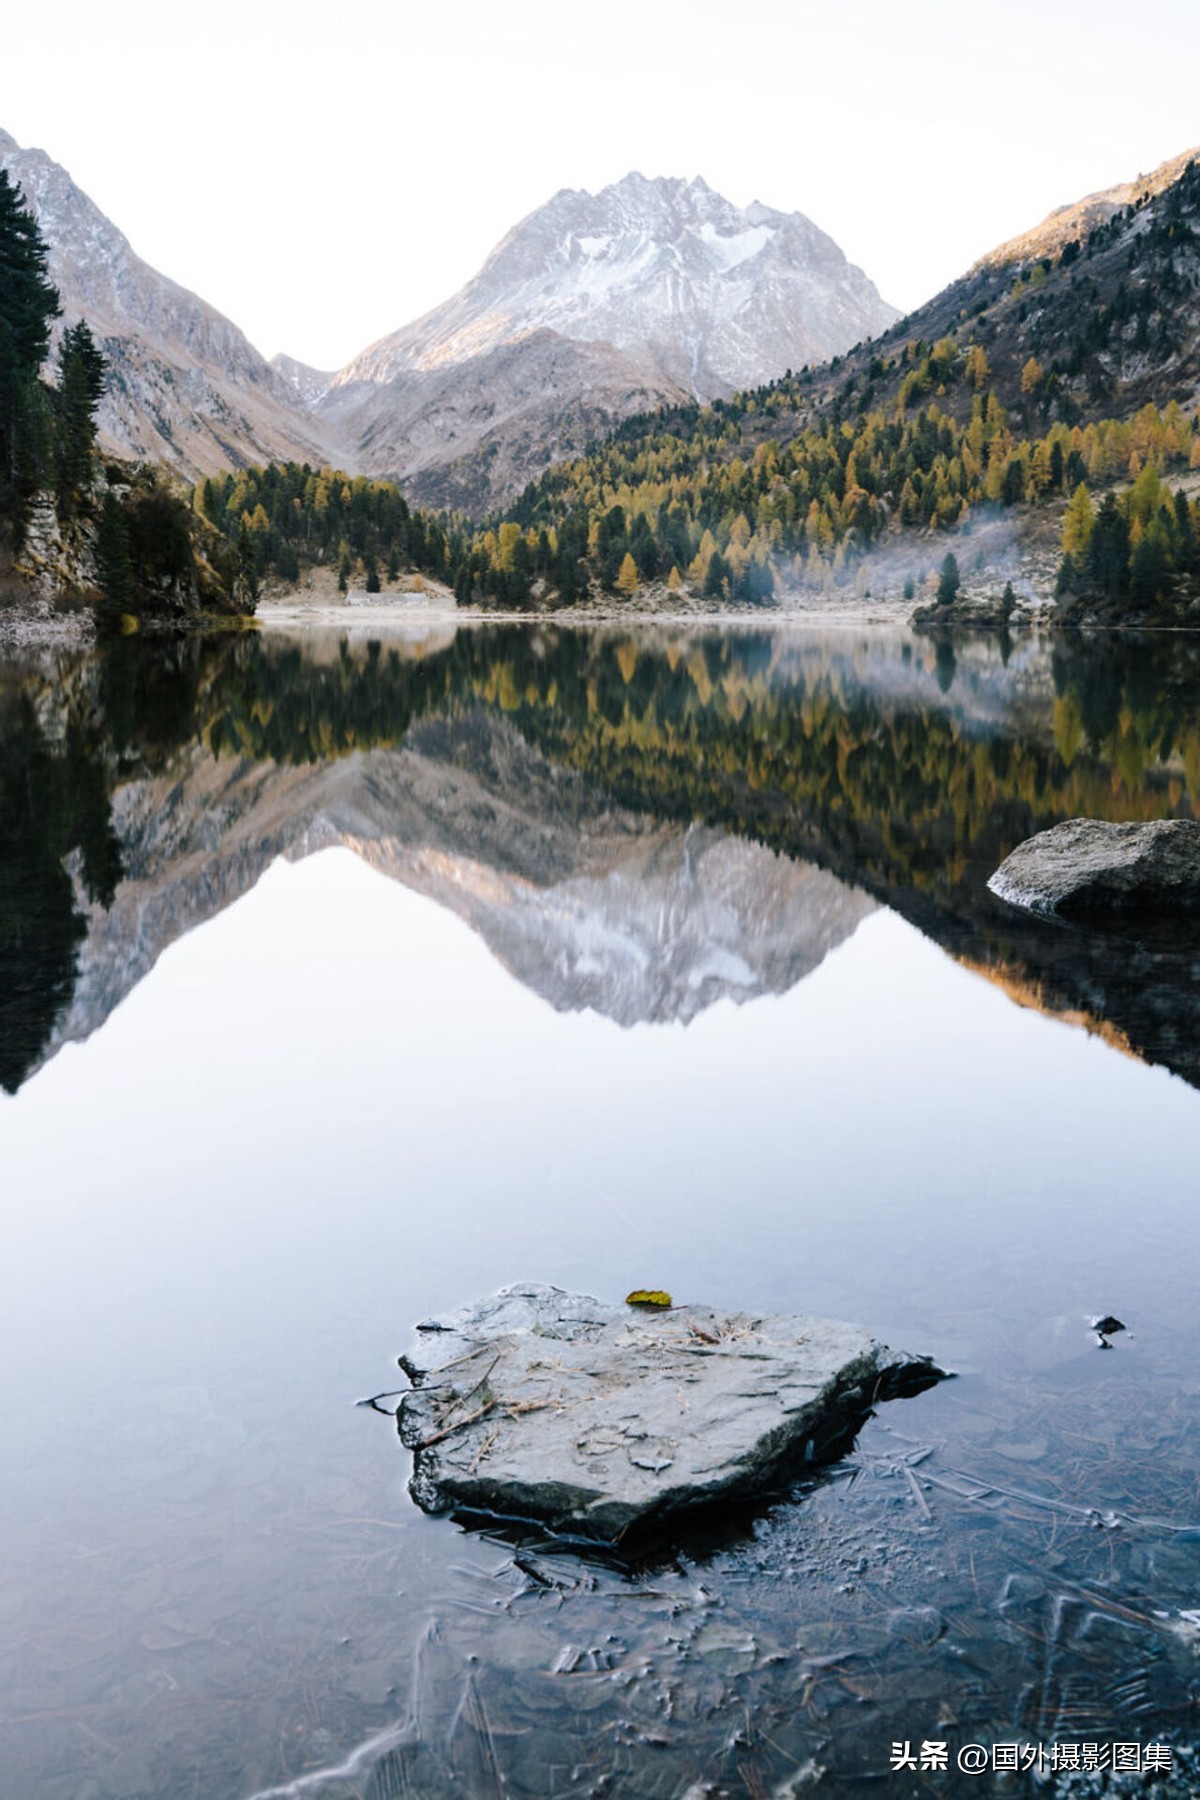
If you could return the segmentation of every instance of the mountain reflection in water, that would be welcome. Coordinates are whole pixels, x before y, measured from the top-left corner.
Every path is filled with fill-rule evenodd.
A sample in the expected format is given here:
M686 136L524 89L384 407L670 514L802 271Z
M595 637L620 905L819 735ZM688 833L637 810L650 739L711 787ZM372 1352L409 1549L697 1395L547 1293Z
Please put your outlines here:
M11 1093L65 1041L87 1037L175 939L251 888L271 862L337 843L466 917L513 974L560 1009L590 1007L623 1023L689 1019L716 999L786 991L882 902L1018 1000L1076 1021L1200 1086L1200 980L1189 942L1124 940L1024 918L989 895L986 878L1021 839L1068 816L1138 819L1193 815L1200 786L1200 658L1177 641L969 642L952 658L905 633L586 631L503 626L399 645L342 638L225 637L160 646L120 641L92 655L57 654L6 669L0 679L0 1081Z
M1132 819L1192 812L1200 768L1195 667L1182 637L1162 644L956 642L952 657L899 631L589 632L501 627L422 644L263 636L31 658L0 673L0 1069L16 1097L0 1096L0 1346L8 1400L0 1513L0 1765L4 1800L472 1797L781 1800L816 1777L834 1798L887 1784L892 1742L1135 1739L1195 1743L1197 1550L1194 1283L1200 1225L1189 1158L1200 1101L1188 1086L1107 1047L1159 1059L1195 1081L1196 986L1186 945L1066 930L1008 911L985 888L996 862L1030 831L1077 812ZM393 1423L353 1401L391 1386L413 1321L525 1276L611 1297L647 1281L716 1306L845 1316L959 1375L881 1411L827 1476L646 1568L586 1563L534 1535L467 1533L414 1507ZM1111 1309L1129 1327L1102 1353L1088 1320ZM1081 1024L1108 1043L1027 1015L1009 999ZM1017 1791L1002 1771L980 1793Z

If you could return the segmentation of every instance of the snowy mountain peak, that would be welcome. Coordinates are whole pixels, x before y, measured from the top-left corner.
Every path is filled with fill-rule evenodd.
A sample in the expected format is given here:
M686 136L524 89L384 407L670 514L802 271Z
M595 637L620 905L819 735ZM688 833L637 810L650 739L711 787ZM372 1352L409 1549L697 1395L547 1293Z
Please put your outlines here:
M406 374L463 364L541 329L578 342L610 344L630 357L649 375L707 399L774 378L788 368L825 360L886 327L897 315L830 238L801 213L783 213L757 202L743 210L710 188L702 178L647 177L636 170L596 193L564 188L506 235L471 282L448 302L367 350L338 375L335 385L395 382Z

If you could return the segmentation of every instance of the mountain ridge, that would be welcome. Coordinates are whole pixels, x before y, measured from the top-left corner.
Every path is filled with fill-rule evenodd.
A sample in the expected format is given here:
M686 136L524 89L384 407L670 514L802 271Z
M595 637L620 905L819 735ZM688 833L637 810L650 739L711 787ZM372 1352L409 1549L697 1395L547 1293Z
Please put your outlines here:
M1078 200L1055 207L1038 225L1003 242L978 259L973 268L999 265L1060 252L1066 243L1110 221L1116 214L1145 196L1153 199L1180 178L1190 163L1200 158L1200 147L1194 147L1167 159L1148 174L1091 193Z
M486 512L506 503L557 457L577 454L631 415L698 396L723 395L847 347L896 318L867 277L802 213L783 213L758 202L739 210L702 181L631 174L595 194L567 187L511 228L460 292L330 372L284 354L268 362L225 315L139 258L125 236L51 156L0 132L0 163L20 187L48 245L50 274L63 299L63 326L85 316L110 366L110 381L98 415L102 442L111 452L165 463L188 479L276 460L338 465L353 474L397 479L419 503Z
M646 177L635 171L597 192L565 188L517 223L486 257L479 271L454 296L360 352L333 378L337 386L366 378L386 382L401 373L469 360L495 345L543 326L567 336L634 352L663 378L705 401L834 354L899 317L831 239L800 212L784 213L757 202L740 210L699 178ZM772 316L747 274L752 266L789 290L797 309L786 323L776 319L769 349L737 323L744 313L765 324ZM662 321L678 322L684 336L664 330Z
M1037 226L989 252L968 271L892 327L872 346L863 346L816 374L810 388L814 408L834 406L841 414L891 400L938 340L952 339L960 356L977 344L987 357L987 384L1001 404L1029 422L1059 420L1070 425L1105 416L1128 417L1146 404L1194 406L1200 397L1200 151L1184 151L1146 175L1057 209ZM964 383L937 404L958 417L970 409L970 389Z

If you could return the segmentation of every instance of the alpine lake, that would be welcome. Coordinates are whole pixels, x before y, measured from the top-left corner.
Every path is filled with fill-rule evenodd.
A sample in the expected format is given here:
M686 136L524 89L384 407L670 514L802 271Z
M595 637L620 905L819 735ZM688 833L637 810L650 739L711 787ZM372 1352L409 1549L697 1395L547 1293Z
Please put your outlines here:
M0 1793L9 1800L798 1800L798 1796L1140 1793L1143 1777L1087 1774L1086 1763L1173 1763L1155 1793L1197 1793L1200 1689L1200 948L1193 925L1147 938L1038 922L992 898L986 880L1019 841L1067 817L1143 820L1200 813L1200 644L1186 634L921 638L902 626L419 624L405 630L355 625L15 653L0 667L0 1334L5 1401L0 1533ZM955 1377L878 1409L844 1459L634 1560L551 1541L531 1526L423 1515L386 1400L417 1321L526 1277L614 1300L643 1285L725 1309L843 1317Z

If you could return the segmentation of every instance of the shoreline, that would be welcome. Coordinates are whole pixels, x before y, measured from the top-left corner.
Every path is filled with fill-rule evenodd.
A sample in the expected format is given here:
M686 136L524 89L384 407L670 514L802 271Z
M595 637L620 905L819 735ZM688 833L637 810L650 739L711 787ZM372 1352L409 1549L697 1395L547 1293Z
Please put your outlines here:
M795 596L767 605L737 607L727 604L646 605L587 602L557 609L460 607L449 598L411 597L403 592L364 601L308 597L302 589L293 597L272 597L244 620L244 628L266 634L324 631L411 638L469 628L514 624L575 629L657 628L767 631L819 627L838 630L900 627L926 637L1007 631L1014 636L1047 631L1058 634L1146 632L1192 635L1200 628L1174 622L1114 621L1075 624L1055 619L1051 605L1024 611L1007 626L961 616L916 622L912 602L898 597L828 601ZM98 636L94 615L87 609L31 597L0 604L0 657L25 650L81 650L93 646ZM174 621L171 636L213 629L211 617Z
M361 628L367 625L413 628L520 623L570 627L652 625L660 626L768 629L802 623L854 628L870 625L912 626L913 600L897 596L839 598L832 601L795 595L763 605L694 602L679 604L589 601L559 608L531 607L516 609L456 605L451 599L410 598L404 592L363 599L310 599L302 588L295 596L279 596L260 603L254 618L259 628L269 630L299 626ZM1043 617L1024 615L1013 627L1024 630L1049 623L1049 607Z

